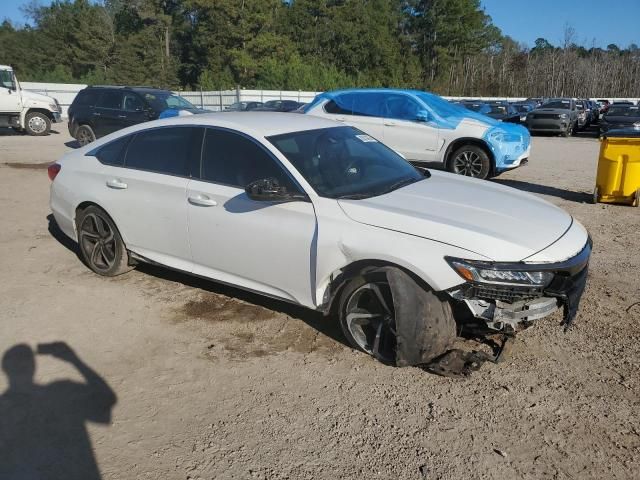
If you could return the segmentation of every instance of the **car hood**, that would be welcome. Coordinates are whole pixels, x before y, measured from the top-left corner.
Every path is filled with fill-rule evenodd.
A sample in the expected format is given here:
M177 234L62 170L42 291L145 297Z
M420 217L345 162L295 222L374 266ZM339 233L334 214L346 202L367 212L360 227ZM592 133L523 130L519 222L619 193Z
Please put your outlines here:
M23 101L27 101L35 103L42 103L48 105L55 104L55 98L45 95L25 90L21 90L20 94L21 94Z
M384 195L362 200L339 200L339 204L347 216L357 222L421 237L459 247L495 261L521 261L544 249L562 236L571 226L573 219L568 213L535 196L491 182L467 178L443 172L433 172L431 177Z

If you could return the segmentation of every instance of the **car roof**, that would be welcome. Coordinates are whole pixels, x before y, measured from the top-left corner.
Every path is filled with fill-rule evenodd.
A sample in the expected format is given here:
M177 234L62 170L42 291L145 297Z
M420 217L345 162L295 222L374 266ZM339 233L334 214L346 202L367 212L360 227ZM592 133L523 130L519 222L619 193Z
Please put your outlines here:
M0 69L8 70L12 70L12 67L8 65L0 65Z
M169 90L152 87L144 86L133 86L111 85L91 85L85 88L90 89L110 89L131 90L140 93L157 93L159 92L171 94L174 93Z
M293 132L344 126L342 123L320 117L295 113L269 112L215 112L192 115L171 117L165 119L142 123L118 132L131 133L137 131L157 127L180 125L212 126L231 129L250 134L255 137L266 137Z
M331 96L338 95L348 93L392 93L409 94L413 95L418 94L422 94L426 93L430 94L430 92L412 89L405 89L383 88L352 88L350 89L346 89L334 90L326 92L322 95Z

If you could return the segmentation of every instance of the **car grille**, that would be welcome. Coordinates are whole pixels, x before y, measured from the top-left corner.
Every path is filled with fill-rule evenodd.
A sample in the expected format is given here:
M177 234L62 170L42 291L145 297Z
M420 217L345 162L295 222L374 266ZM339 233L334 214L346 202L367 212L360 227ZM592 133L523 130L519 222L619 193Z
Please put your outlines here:
M466 296L470 298L479 298L487 300L497 300L510 303L518 301L525 301L535 299L543 296L542 288L538 287L497 286L475 284L466 292Z
M560 118L560 115L556 114L537 113L532 115L532 118L537 119L556 119Z

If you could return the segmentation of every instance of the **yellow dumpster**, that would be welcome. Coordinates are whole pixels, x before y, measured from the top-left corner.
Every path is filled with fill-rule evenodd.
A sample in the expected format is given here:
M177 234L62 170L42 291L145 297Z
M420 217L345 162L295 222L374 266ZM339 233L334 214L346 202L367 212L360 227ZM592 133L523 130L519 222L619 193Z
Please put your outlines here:
M594 203L598 202L627 204L635 206L640 205L640 130L629 129L608 132L600 139L601 143L594 196Z

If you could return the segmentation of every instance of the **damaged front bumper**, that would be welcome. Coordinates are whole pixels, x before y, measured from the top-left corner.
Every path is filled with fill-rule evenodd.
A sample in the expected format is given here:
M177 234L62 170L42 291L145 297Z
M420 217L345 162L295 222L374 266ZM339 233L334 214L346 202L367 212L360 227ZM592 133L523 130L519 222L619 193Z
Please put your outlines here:
M592 245L590 237L583 249L575 256L562 262L542 264L527 264L523 263L501 264L501 268L523 271L553 272L553 278L546 287L536 286L505 284L493 284L471 281L448 290L449 295L456 300L465 303L474 317L483 321L490 330L511 333L530 326L533 322L554 313L559 307L563 308L563 324L567 330L574 320L578 310L579 303L585 288L588 274L588 266ZM485 267L489 268L497 264L486 263Z

